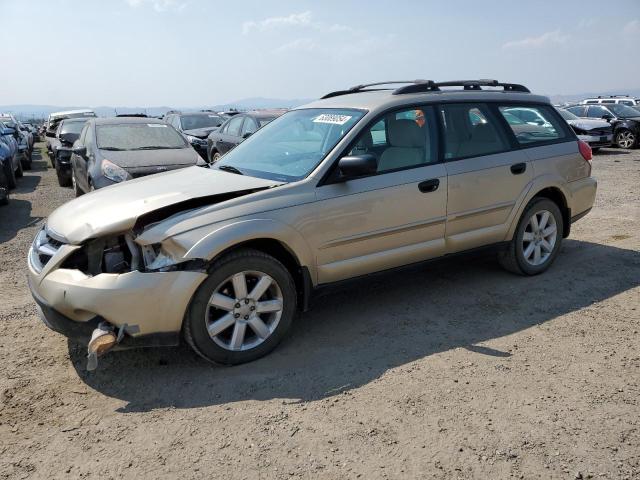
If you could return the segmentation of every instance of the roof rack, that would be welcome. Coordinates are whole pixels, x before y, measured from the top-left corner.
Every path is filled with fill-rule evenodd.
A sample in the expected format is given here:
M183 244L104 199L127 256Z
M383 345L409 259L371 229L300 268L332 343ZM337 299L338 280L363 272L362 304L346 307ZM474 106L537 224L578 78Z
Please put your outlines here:
M482 91L484 87L502 87L504 91L530 93L528 88L520 84L504 83L491 79L481 79L477 80L459 80L440 82L436 82L428 81L399 88L393 92L394 95L435 91L439 91L441 87L461 87L465 90Z
M371 89L365 90L365 88L376 86L386 85L401 84L416 84L428 82L433 82L430 80L423 80L420 79L416 80L390 81L385 81L366 84L357 85L345 90L342 90L331 92L320 98L325 99L329 98L348 94L357 93L364 91L371 91L382 90L380 89Z
M422 93L440 91L440 87L451 87L460 86L465 90L482 91L484 87L502 87L504 91L530 93L528 88L520 84L504 83L491 79L467 80L458 80L442 82L435 82L431 80L420 79L411 81L389 81L358 85L345 90L341 90L328 93L320 98L325 99L338 96L369 91L382 90L367 88L375 86L399 84L408 84L397 89L393 90L393 95L407 94L412 93Z

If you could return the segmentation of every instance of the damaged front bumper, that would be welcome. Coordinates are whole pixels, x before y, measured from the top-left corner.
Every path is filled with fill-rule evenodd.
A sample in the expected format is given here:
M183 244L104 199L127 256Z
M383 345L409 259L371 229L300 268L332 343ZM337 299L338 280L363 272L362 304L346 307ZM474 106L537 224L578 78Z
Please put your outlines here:
M53 330L71 338L86 341L101 322L106 322L118 329L123 329L124 333L120 347L174 345L178 343L183 318L192 296L206 276L204 272L183 270L179 271L151 272L133 270L120 273L88 273L76 268L68 268L68 259L82 247L65 244L40 233L29 252L28 269L29 286L45 324Z

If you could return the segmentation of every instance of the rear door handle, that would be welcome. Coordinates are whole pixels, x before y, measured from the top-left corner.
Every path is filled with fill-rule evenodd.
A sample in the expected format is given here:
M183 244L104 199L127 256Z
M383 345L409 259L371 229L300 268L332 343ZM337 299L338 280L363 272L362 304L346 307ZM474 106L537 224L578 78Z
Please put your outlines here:
M510 169L512 173L512 174L516 175L521 174L525 172L527 167L526 163L518 163L511 166Z
M435 178L437 179L430 179L422 182L418 184L418 187L421 192L424 193L432 192L438 189L440 183L439 179Z

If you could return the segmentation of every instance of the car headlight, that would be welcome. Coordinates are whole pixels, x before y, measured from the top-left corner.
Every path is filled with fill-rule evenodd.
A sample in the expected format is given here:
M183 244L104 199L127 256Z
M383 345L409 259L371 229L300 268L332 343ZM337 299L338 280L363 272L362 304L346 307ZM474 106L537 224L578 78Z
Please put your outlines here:
M129 174L122 168L115 164L103 158L101 165L101 170L103 175L107 178L116 182L122 182L130 178Z
M142 247L143 260L146 270L151 271L167 271L171 266L175 265L178 261L170 252L163 248L161 244L155 244L151 245L146 245Z

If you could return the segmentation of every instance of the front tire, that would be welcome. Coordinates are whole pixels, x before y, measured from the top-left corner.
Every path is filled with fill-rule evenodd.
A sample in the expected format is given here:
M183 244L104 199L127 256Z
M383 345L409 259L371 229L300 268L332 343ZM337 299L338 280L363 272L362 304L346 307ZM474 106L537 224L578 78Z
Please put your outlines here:
M503 268L511 272L522 275L537 275L547 270L554 261L560 249L564 227L564 221L560 210L556 203L546 198L536 197L525 208L513 237L505 251L499 253L498 259Z
M619 148L626 149L630 149L634 147L637 141L635 134L631 130L625 129L621 129L616 135L616 144Z
M79 197L84 194L84 193L79 186L76 177L75 172L76 171L72 169L72 180L71 178L72 183L72 187L76 198Z
M288 270L275 258L257 250L245 249L225 255L212 265L210 275L197 290L186 313L183 331L186 340L196 353L212 362L230 365L235 365L255 360L272 351L286 335L292 323L296 310L296 291L294 282Z

